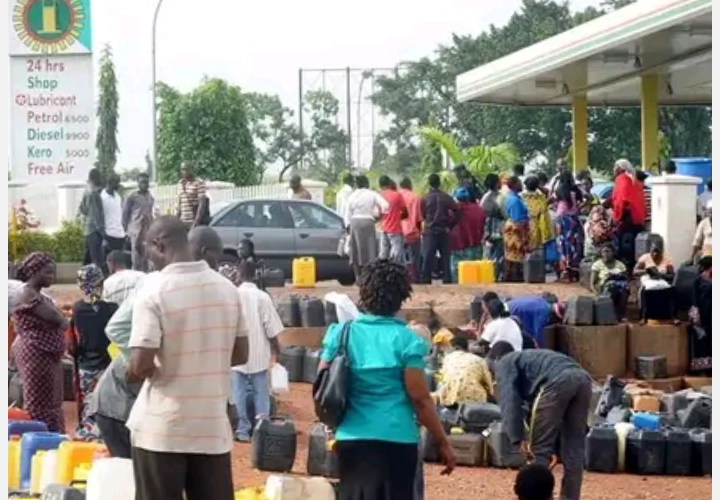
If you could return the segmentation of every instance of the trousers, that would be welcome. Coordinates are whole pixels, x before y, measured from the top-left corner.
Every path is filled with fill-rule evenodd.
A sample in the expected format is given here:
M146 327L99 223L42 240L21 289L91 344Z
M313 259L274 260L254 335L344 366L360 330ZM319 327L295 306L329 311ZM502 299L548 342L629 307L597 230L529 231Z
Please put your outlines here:
M252 416L248 415L247 404L248 393L252 392L255 414L255 416L264 415L269 415L270 411L270 396L267 370L260 372L251 374L247 374L232 370L231 377L233 399L237 410L239 419L237 428L234 429L236 437L240 440L245 440L249 439L252 428L254 424Z
M440 254L441 267L443 274L443 283L448 284L452 282L452 278L450 266L450 242L449 233L439 233L425 232L422 237L422 266L421 283L429 284L432 280L432 274L436 261L436 254Z
M144 272L146 271L146 265L145 258L143 250L142 242L142 238L144 238L144 235L131 235L130 238L131 249L131 253L133 269Z
M399 263L403 263L403 248L404 240L402 234L391 234L383 232L380 235L380 247L379 258L384 259L389 259Z
M119 420L98 414L94 414L94 418L100 433L101 438L107 447L112 457L131 459L131 451L130 432L125 423Z
M103 238L99 232L94 232L88 235L85 235L85 252L83 261L83 265L94 264L102 269L105 265L105 257L103 249Z
M136 500L230 500L234 499L231 463L231 454L211 455L154 452L134 447L131 452L136 489Z
M560 498L562 500L580 500L585 451L585 439L587 431L587 420L592 392L592 380L584 370L569 370L542 388L534 404L531 417L529 443L536 462L546 466L550 464L552 455L556 453L558 435L560 439L559 457L564 467Z

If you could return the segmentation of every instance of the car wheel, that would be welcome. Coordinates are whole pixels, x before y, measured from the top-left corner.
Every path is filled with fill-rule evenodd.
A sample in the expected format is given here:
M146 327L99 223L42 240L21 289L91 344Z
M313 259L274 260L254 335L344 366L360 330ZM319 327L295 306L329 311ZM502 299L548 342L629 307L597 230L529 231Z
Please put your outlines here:
M355 277L353 273L348 274L350 275L345 275L338 278L338 282L343 286L351 286L355 284Z

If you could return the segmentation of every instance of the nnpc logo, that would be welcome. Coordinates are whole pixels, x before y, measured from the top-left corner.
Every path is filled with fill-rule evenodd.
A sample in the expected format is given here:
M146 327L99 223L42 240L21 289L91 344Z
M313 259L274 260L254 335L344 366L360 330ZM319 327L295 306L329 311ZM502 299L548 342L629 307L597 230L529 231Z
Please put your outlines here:
M48 53L57 53L62 52L75 43L86 22L86 13L81 0L18 0L13 12L13 26L20 40L29 48L35 52Z

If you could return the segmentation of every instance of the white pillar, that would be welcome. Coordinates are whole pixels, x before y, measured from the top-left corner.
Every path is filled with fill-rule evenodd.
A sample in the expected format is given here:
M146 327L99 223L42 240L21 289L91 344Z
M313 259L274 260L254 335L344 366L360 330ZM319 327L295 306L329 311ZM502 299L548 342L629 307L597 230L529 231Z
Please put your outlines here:
M681 264L692 257L693 241L696 229L697 197L697 186L702 182L701 178L679 175L662 175L646 179L646 183L652 187L652 218L651 231L662 236L665 241L665 247L671 258L676 268Z
M58 226L59 228L64 220L75 220L78 214L78 210L85 189L87 185L85 182L70 182L57 185L58 201Z

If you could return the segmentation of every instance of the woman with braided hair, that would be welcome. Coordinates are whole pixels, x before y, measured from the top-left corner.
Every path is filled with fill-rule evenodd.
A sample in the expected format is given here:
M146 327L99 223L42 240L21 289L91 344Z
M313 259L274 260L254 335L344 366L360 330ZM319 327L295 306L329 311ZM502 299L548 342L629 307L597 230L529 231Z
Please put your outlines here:
M117 304L102 300L103 284L104 277L101 268L91 263L78 270L77 283L84 296L74 304L71 325L71 334L70 351L73 356L79 384L78 404L79 408L79 419L76 437L85 440L99 439L100 432L90 411L90 400L100 378L111 361L108 351L110 342L105 332L106 326L118 308Z
M426 427L439 447L441 460L445 466L443 474L449 474L454 469L455 459L438 417L424 378L424 359L428 351L427 342L411 330L397 315L403 303L412 293L409 277L403 265L387 260L375 260L364 266L359 281L360 294L359 308L363 313L348 325L347 354L349 358L349 378L346 414L335 432L341 485L340 500L414 500L418 465L418 422ZM321 369L327 366L337 353L341 334L346 324L329 327L324 340Z
M17 270L17 278L25 284L16 297L17 302L13 315L17 335L16 354L16 361L23 384L24 408L34 420L44 422L50 431L65 433L62 408L63 396L63 381L61 359L65 349L64 334L68 321L52 300L40 292L53 284L55 277L55 262L47 253L35 252L25 258Z

